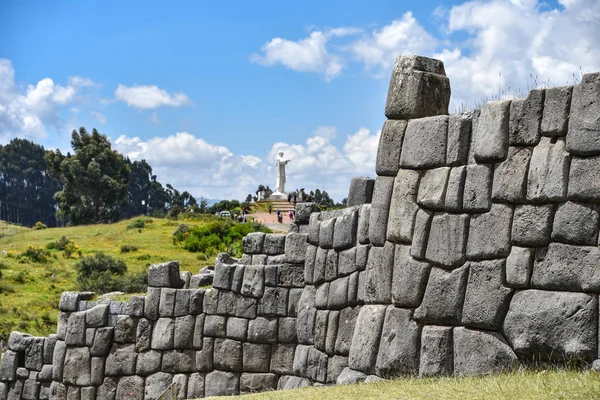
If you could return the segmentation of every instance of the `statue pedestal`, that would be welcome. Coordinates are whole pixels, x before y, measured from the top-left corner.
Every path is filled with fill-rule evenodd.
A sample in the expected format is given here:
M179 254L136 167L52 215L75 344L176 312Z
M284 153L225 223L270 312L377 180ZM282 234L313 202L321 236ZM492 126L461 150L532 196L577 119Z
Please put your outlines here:
M283 200L287 201L288 197L289 196L285 193L277 191L274 191L269 197L270 200Z

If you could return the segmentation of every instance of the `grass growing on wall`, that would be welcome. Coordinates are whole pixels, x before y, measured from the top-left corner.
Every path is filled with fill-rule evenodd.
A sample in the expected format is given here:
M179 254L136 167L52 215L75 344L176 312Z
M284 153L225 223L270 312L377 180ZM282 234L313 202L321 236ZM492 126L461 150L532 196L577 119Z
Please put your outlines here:
M219 397L217 399L260 400L276 399L280 400L325 399L329 400L400 399L463 400L467 399L496 400L507 400L590 399L600 399L600 374L592 371L563 371L552 369L542 371L524 370L493 376L462 378L429 378L425 379L405 378L375 383L315 388L316 387L281 391L275 391L241 396Z
M182 222L192 229L199 229L214 220L214 215L193 220L170 220L155 218L139 217L107 225L96 225L36 230L0 223L0 340L6 340L12 330L45 336L55 332L60 294L64 291L77 290L75 264L83 258L101 252L126 262L128 274L135 274L147 270L148 265L173 260L179 261L181 270L196 273L202 268L214 263L215 254L195 253L185 250L181 244L173 242L173 233Z

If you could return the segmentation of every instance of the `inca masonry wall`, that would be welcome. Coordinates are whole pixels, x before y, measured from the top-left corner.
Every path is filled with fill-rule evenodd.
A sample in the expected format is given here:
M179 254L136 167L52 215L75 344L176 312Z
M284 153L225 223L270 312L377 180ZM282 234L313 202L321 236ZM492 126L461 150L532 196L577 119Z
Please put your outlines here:
M392 76L376 165L377 179L355 178L350 185L348 209L317 213L314 204L299 204L296 221L288 235L253 233L244 238L244 256L238 261L222 255L216 265L212 290L193 289L194 281L173 262L151 266L147 296L132 298L130 302L90 302L88 293L63 293L57 334L40 339L13 331L0 365L0 399L154 399L174 381L180 386L179 399L326 384L370 381L401 374L425 376L489 374L534 361L594 360L598 358L598 294L600 290L600 253L598 242L600 211L600 74L586 74L577 86L532 90L526 98L488 103L479 111L459 116L447 116L450 86L441 61L415 56L398 58Z

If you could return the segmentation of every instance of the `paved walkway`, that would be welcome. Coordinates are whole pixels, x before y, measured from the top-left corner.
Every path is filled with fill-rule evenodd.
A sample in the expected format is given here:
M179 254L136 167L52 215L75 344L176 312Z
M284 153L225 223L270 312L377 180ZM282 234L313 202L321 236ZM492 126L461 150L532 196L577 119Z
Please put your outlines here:
M267 212L258 212L256 213L248 214L248 217L254 218L255 221L262 223L274 231L287 233L289 229L289 223L292 222L289 217L287 213L282 212L283 218L283 223L277 223L277 215L274 211L270 214Z

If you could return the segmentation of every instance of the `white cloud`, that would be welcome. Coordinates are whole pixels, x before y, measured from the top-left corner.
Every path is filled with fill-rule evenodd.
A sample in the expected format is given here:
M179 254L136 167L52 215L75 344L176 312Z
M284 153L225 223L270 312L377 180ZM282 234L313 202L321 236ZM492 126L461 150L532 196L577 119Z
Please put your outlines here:
M99 112L95 111L91 111L91 114L95 120L101 124L105 124L107 121L107 119L105 115Z
M160 124L161 121L157 112L153 112L150 117L149 120L151 123L156 124Z
M95 85L89 78L75 77L69 78L67 86L63 86L56 83L50 78L44 78L34 85L29 85L24 88L18 86L15 81L15 72L10 59L0 59L0 142L6 142L15 137L21 137L38 140L45 137L47 132L47 127L61 129L64 124L60 114L65 106L72 105L81 101L80 97L82 88ZM76 110L78 107L69 107Z
M119 85L115 91L115 99L126 102L130 106L140 109L153 109L164 106L178 107L190 104L191 102L189 98L183 93L176 93L170 94L166 91L154 85L150 86L136 85L128 87L119 83Z
M333 37L337 37L349 35L357 32L351 28L338 28L326 32L318 31L314 31L306 38L296 41L281 38L277 37L264 44L261 48L262 54L253 54L250 61L266 66L271 66L279 64L296 71L317 73L323 76L327 80L331 80L340 74L344 66L341 57L330 53L326 47L327 42Z
M254 193L260 183L274 187L275 181L274 159L277 151L284 151L285 157L291 159L287 169L288 181L287 190L304 187L309 190L317 188L327 191L337 202L347 196L350 181L352 177L362 175L374 175L374 170L379 132L371 136L369 129L362 128L355 133L347 136L341 150L331 142L333 133L337 131L334 127L318 127L310 138L303 144L275 143L267 155L262 158L255 155L234 154L226 147L208 143L203 139L186 132L181 132L165 138L155 137L144 141L137 137L120 136L115 142L114 148L134 160L145 159L152 165L153 171L163 184L170 183L180 190L186 190L196 196L200 195L210 198L229 198L244 199L248 193Z

